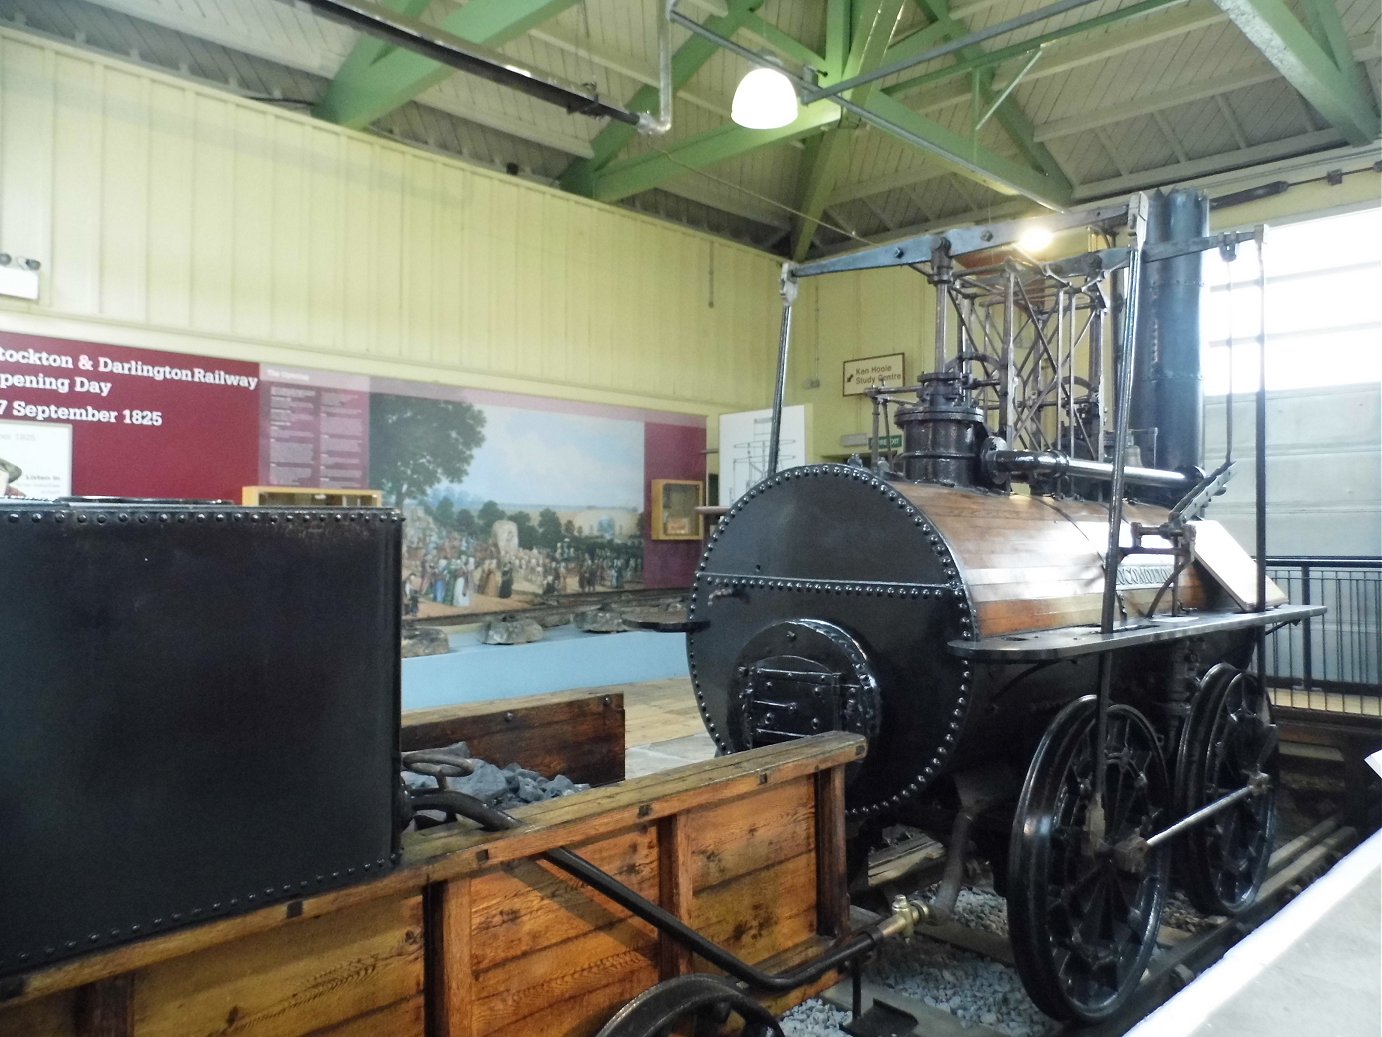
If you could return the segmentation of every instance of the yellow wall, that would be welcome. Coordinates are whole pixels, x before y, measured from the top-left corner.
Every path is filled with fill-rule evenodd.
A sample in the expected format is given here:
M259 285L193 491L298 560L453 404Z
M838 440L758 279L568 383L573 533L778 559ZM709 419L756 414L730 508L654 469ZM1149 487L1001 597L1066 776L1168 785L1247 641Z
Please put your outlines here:
M778 261L754 250L569 195L22 34L0 31L0 249L42 261L40 301L0 300L0 329L705 414L764 407L771 398L778 316Z
M0 297L1 330L707 414L712 447L718 412L766 407L771 402L780 316L778 259L706 235L358 133L32 36L0 30L0 249L42 260L42 294L36 305ZM930 367L934 300L925 279L909 271L878 271L805 280L797 307L786 401L810 405L813 456L840 455L840 436L870 429L868 399L841 395L841 366L846 359L903 351L909 381ZM1308 184L1260 204L1223 211L1217 229L1345 205L1377 204L1380 177L1369 173L1348 177L1342 187Z
M909 382L934 365L934 291L923 276L911 270L891 269L826 275L801 281L801 294L795 308L792 352L786 392L787 402L807 404L811 410L811 437L816 458L868 452L860 448L841 447L841 435L872 431L872 404L867 396L843 396L843 364L844 360L903 352L905 375ZM806 388L809 381L820 381L817 388Z

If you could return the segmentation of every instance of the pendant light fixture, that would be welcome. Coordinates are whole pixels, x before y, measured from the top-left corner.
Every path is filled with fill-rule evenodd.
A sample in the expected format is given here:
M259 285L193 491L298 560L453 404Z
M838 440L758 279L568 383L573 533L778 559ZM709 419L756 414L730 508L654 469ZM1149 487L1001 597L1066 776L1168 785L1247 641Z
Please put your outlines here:
M738 125L752 129L774 129L786 126L795 121L798 115L798 98L792 82L780 68L760 66L749 70L741 80L734 94L731 109L731 119Z

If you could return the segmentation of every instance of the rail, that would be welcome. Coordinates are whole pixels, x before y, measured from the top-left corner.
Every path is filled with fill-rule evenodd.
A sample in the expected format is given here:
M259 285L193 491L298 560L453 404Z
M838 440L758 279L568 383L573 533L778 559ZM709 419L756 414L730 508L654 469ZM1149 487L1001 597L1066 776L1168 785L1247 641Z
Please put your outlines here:
M1306 622L1278 630L1268 639L1266 665L1270 685L1304 692L1308 701L1293 700L1292 704L1314 708L1331 708L1329 693L1356 693L1375 704L1382 699L1382 557L1299 556L1267 556L1267 573L1287 594L1292 604L1324 604L1329 612Z

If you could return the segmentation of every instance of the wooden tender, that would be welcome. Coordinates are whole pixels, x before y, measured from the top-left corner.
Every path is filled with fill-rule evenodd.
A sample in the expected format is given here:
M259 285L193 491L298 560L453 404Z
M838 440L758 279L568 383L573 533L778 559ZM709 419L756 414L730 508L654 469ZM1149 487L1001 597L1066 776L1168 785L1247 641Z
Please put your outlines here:
M406 838L404 863L392 874L340 891L169 934L12 979L0 987L0 1037L177 1037L222 1033L254 1037L410 1037L577 1037L594 1033L619 1006L656 981L705 966L608 901L538 860L546 849L567 845L750 962L785 965L805 958L846 925L843 825L844 767L864 753L862 738L836 733L688 766L516 810L525 827L496 835L448 825Z

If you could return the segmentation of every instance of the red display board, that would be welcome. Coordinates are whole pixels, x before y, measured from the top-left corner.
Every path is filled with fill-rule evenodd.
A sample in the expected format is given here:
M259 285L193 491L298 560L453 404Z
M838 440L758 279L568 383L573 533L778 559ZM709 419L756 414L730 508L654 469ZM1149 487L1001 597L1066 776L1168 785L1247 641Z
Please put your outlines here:
M79 495L239 500L241 487L257 483L260 376L258 364L214 359L0 332L0 420L65 423L72 427L72 493ZM22 476L13 488L23 491Z

